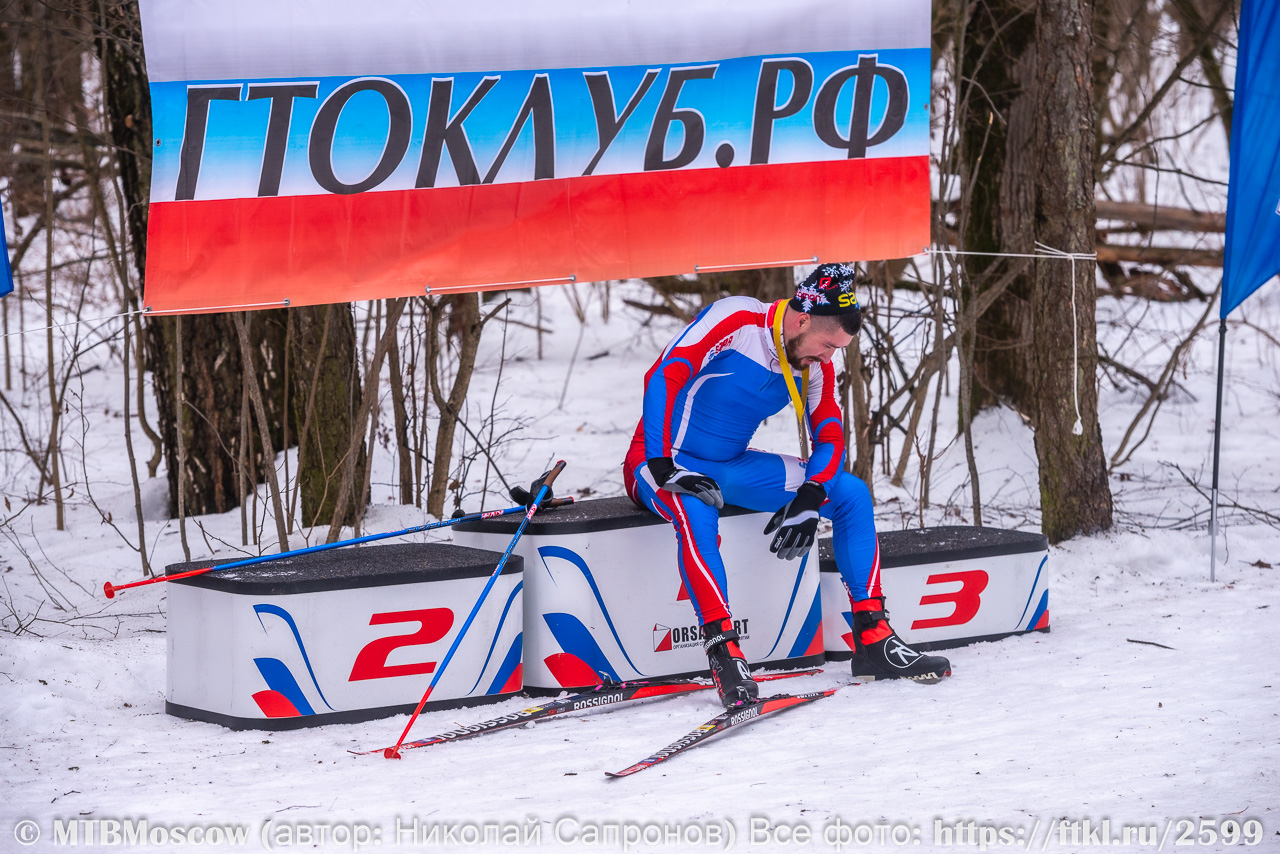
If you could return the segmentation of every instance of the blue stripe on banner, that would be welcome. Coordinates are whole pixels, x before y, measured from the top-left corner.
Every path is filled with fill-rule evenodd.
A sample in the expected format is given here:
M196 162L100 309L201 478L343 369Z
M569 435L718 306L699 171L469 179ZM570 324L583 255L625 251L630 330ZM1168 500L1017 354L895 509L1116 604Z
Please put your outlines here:
M314 709L309 703L292 673L284 663L274 658L255 658L254 661L268 687L287 698L302 715L315 715Z
M691 66L658 64L614 67L343 77L152 81L153 132L152 202L420 189L660 171L919 156L929 153L930 49L924 48L812 52L783 56L732 57ZM601 115L626 117L602 128Z
M820 587L815 593L813 602L794 644L787 657L793 658L803 655L811 643L821 623L822 614L821 601L821 591Z
M498 670L497 674L486 691L486 695L496 694L500 691L522 660L522 633L517 636Z
M563 613L550 613L544 615L544 619L562 650L575 656L583 661L599 675L618 681L622 680L603 652L588 629L574 616Z
M1226 240L1220 317L1224 317L1273 276L1280 274L1280 96L1280 4L1272 0L1242 0L1231 141Z
M5 227L4 226L3 207L0 203L0 247L4 249L3 268L0 272L0 298L12 292L14 287Z

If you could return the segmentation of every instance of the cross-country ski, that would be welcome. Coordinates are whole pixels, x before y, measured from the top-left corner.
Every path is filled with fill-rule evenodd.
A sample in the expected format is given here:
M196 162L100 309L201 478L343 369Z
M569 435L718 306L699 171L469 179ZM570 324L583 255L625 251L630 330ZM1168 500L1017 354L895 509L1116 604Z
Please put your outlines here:
M665 761L678 754L701 744L710 738L733 728L757 721L765 717L822 699L836 693L832 690L793 695L778 695L761 699L738 708L729 709L714 717L673 743L629 767L617 772L605 772L609 778L626 777Z

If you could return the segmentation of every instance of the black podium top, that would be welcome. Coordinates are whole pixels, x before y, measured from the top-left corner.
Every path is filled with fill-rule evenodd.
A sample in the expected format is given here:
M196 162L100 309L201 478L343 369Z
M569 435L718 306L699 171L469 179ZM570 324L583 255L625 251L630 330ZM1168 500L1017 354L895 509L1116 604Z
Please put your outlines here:
M211 590L256 595L278 595L491 576L502 553L442 543L406 543L347 548L289 557L266 563L199 575L173 582ZM165 568L167 575L233 562L244 558L228 558L201 562L172 564ZM519 555L512 554L502 571L504 575L523 572L523 562Z
M1048 540L1043 534L987 527L959 526L940 526L920 529L883 532L878 534L882 568L916 565L1029 553L1045 552L1048 548ZM822 571L837 572L831 538L819 540L820 567Z
M667 521L645 509L639 508L626 496L586 500L569 506L538 511L526 529L526 533L538 535L560 535L579 534L653 525L670 525ZM456 530L475 533L496 533L513 535L524 517L513 515L456 525ZM721 517L744 515L753 511L727 504L720 512Z

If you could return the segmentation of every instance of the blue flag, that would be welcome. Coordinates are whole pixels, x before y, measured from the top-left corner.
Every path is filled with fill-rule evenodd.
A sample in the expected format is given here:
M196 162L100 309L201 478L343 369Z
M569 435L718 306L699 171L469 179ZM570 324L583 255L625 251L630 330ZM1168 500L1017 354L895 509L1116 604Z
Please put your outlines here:
M3 259L0 269L0 298L13 291L13 278L10 264L8 247L3 215L0 215L0 246L3 250Z
M1243 0L1241 11L1231 150L1223 292L1220 311L1223 318L1280 270L1280 4L1274 0Z

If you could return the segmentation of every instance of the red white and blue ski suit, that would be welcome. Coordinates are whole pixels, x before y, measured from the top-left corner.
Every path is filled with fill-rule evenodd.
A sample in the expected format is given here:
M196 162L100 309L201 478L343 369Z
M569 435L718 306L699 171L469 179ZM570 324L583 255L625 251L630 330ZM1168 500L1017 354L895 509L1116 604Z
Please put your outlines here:
M680 571L701 623L730 618L725 570L718 549L718 510L693 496L659 489L645 463L650 458L668 456L686 470L707 475L717 481L726 503L754 510L773 512L787 504L806 480L821 482L828 496L819 513L834 522L833 542L837 566L854 600L880 595L879 554L869 491L863 482L843 469L845 447L840 409L834 398L835 372L831 363L810 365L806 413L814 448L809 459L748 449L749 442L762 421L791 404L771 330L775 314L786 304L766 304L750 297L734 296L710 304L666 348L646 376L642 415L624 464L624 481L631 500L673 523L676 530ZM762 558L767 555L767 537L761 536Z

